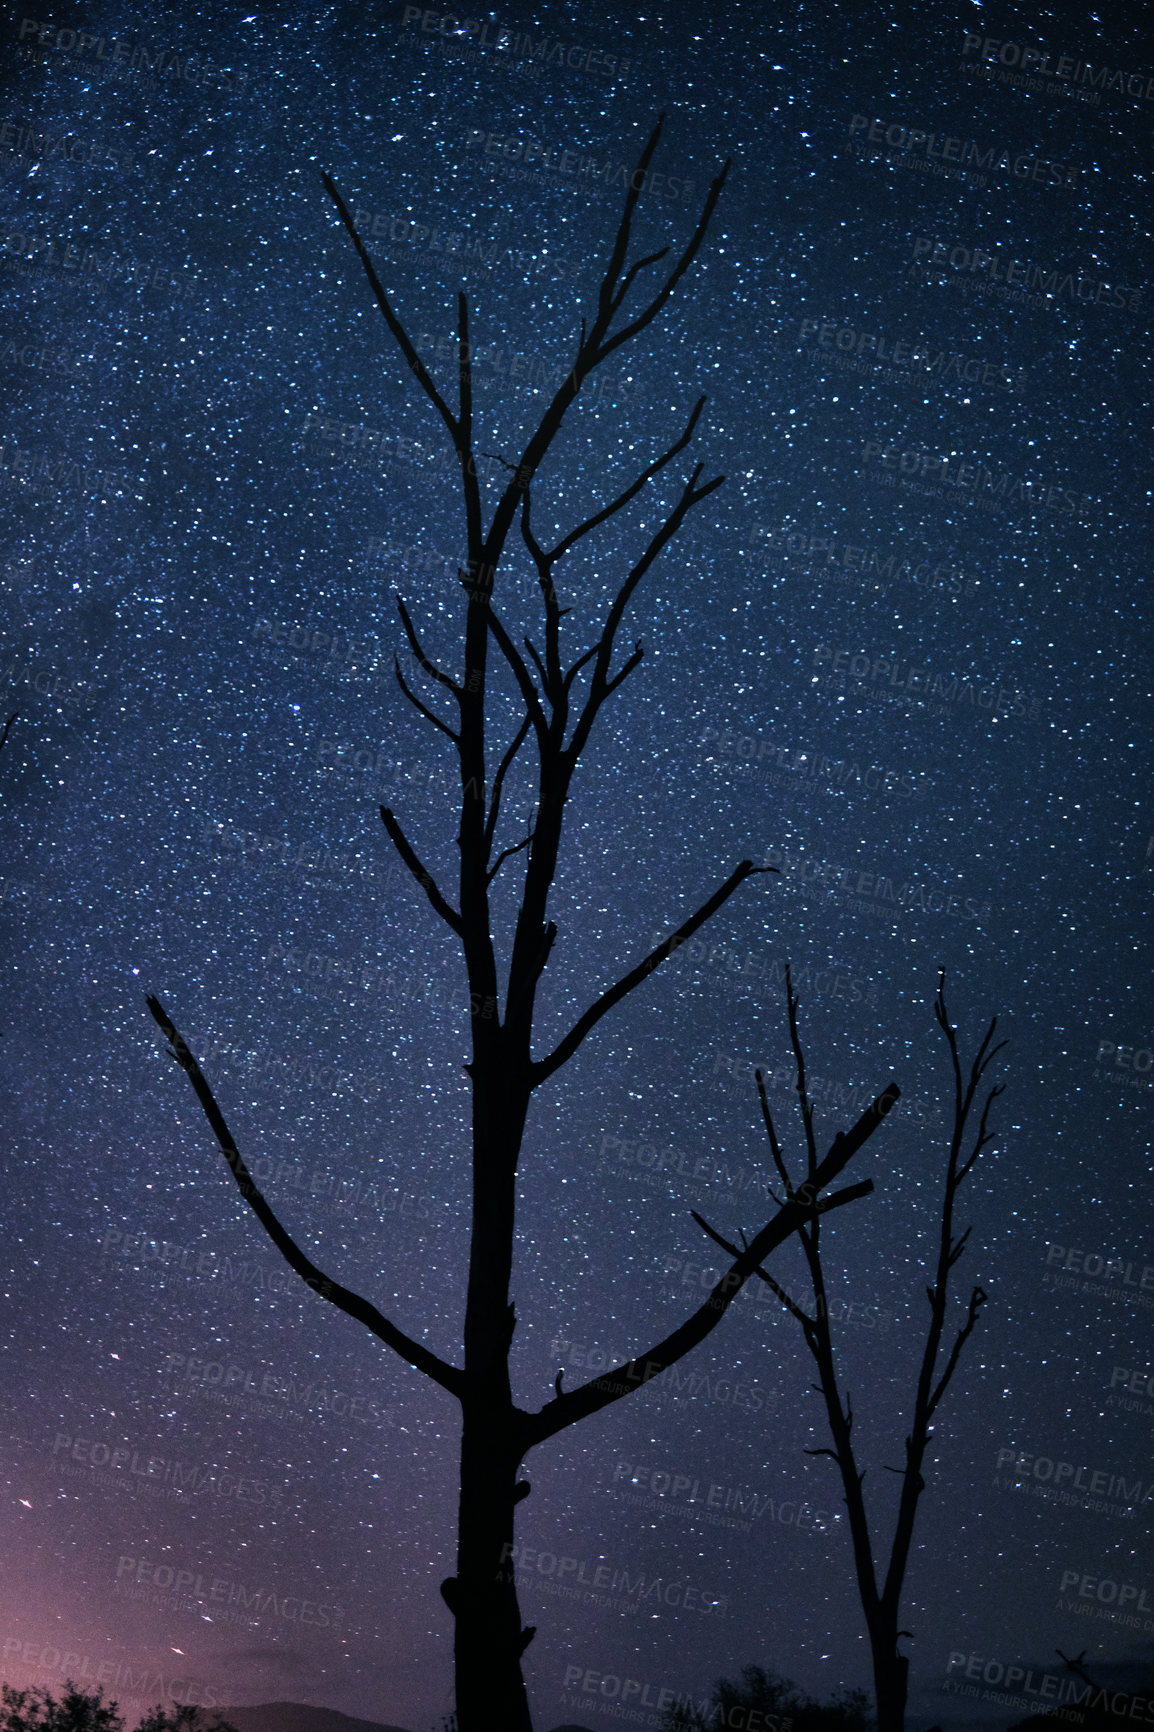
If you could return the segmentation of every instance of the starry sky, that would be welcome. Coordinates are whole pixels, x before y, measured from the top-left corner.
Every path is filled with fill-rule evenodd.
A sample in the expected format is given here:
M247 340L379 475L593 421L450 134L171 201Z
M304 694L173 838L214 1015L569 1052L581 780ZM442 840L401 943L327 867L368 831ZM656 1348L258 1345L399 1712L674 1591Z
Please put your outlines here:
M733 163L706 246L661 318L588 383L534 489L536 517L563 532L673 440L704 393L692 455L567 564L570 642L587 635L694 461L725 478L655 565L624 626L647 652L582 760L552 910L561 930L539 1003L539 1050L747 857L771 865L600 1028L537 1098L522 1151L513 1388L526 1407L654 1341L703 1298L719 1264L691 1209L731 1236L763 1224L770 1165L751 1073L760 1064L788 1147L800 1158L781 976L792 963L820 1133L829 1140L893 1077L904 1098L853 1168L877 1187L825 1233L837 1339L879 1535L891 1520L948 1137L951 1074L930 1010L941 966L964 1052L1000 1017L998 1134L966 1185L956 1305L979 1280L990 1299L941 1413L907 1582L912 1727L1000 1727L1021 1714L1009 1667L1068 1680L1058 1649L1127 1691L1150 1677L1154 1262L1147 1155L1154 1066L1147 917L1154 880L1142 570L1148 505L1154 44L1137 8L811 4L512 5L462 24L406 4L8 7L0 31L2 693L17 721L1 754L4 1168L1 1675L18 1684L101 1676L123 1703L305 1701L426 1732L451 1708L451 1620L436 1585L454 1567L456 1404L290 1276L247 1209L143 1002L156 991L201 1060L257 1179L314 1258L448 1358L459 1358L468 1229L468 1005L458 951L391 852L376 807L394 806L442 874L454 870L451 764L393 682L397 592L451 666L461 662L463 512L442 427L400 360L320 178L334 176L407 328L448 390L457 291L468 294L486 501L570 362L633 164L659 112L667 126L635 219L637 253L686 240L721 163ZM840 1490L799 1329L758 1283L680 1371L534 1452L517 1537L535 1722L607 1725L612 1689L575 1706L573 1672L693 1693L755 1661L822 1695L870 1681ZM533 632L540 608L525 559L511 559L501 605ZM577 1588L601 1570L681 1586L657 1599ZM494 907L507 937L520 873L512 860ZM530 781L512 779L508 841L527 820ZM774 1269L800 1292L801 1260L787 1247Z

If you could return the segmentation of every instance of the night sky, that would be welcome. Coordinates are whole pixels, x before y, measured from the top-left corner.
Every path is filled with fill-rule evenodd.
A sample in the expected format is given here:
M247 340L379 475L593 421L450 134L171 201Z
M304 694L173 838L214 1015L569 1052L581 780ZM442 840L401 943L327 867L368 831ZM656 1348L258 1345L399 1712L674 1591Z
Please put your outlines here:
M459 951L393 853L376 808L394 806L444 878L456 875L453 764L393 682L397 592L451 666L461 666L463 511L443 427L407 373L320 178L331 173L413 338L448 391L458 289L469 295L487 503L571 358L640 148L661 111L667 128L637 211L635 254L686 241L721 163L734 164L704 250L660 319L589 382L534 489L538 533L569 528L677 437L697 396L709 395L692 447L652 492L565 564L570 645L584 641L694 461L727 478L659 559L622 628L646 653L581 762L551 911L561 930L539 1001L538 1051L747 857L765 865L539 1092L521 1156L514 1394L528 1408L658 1339L704 1297L721 1264L690 1210L732 1237L764 1223L771 1166L751 1073L759 1063L795 1162L801 1160L781 975L792 962L820 1132L826 1142L894 1077L904 1097L848 1173L877 1185L824 1233L839 1345L880 1535L887 1535L925 1307L951 1100L947 1048L930 1015L940 967L965 1054L999 1016L997 1134L963 1192L957 1318L975 1280L990 1298L940 1415L907 1585L912 1727L1006 1727L1024 1711L1008 1668L1070 1680L1058 1648L1120 1691L1150 1682L1154 1620L1149 1131L1154 1059L1148 932L1154 853L1143 597L1149 468L1153 44L1138 7L691 4L512 6L462 25L405 4L142 7L6 8L0 37L2 716L20 714L0 757L4 1270L0 1675L18 1684L101 1678L133 1713L164 1695L212 1703L309 1702L424 1732L452 1708L452 1620L436 1586L454 1568L457 1405L290 1274L246 1206L144 1003L157 992L199 1057L258 1181L311 1256L445 1356L459 1363L468 1234L468 1003ZM757 1662L822 1695L871 1681L839 1484L799 1327L757 1282L678 1372L533 1452L517 1534L535 1724L610 1726L614 1680L691 1693ZM517 632L539 628L537 585L518 550L498 599ZM532 808L527 774L508 791L510 843ZM521 872L511 860L495 912L507 936ZM791 1246L773 1267L800 1294L803 1263Z

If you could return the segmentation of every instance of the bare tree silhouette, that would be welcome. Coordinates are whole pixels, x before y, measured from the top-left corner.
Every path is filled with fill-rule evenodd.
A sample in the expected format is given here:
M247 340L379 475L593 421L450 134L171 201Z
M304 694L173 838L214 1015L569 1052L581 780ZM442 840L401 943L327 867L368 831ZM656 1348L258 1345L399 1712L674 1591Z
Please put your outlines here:
M1010 1727L1009 1732L1059 1732L1062 1727L1080 1726L1087 1732L1109 1732L1123 1719L1148 1717L1148 1704L1154 1693L1154 1674L1149 1655L1142 1660L1143 1671L1136 1689L1112 1690L1091 1675L1086 1664L1087 1650L1072 1658L1058 1648L1056 1652L1062 1660L1067 1670L1084 1687L1080 1694L1069 1684L1062 1705L1028 1715Z
M1103 1687L1091 1677L1086 1667L1087 1652L1085 1648L1077 1657L1068 1657L1059 1647L1054 1650L1063 1661L1067 1669L1082 1682L1089 1686L1092 1691L1100 1691Z
M0 1732L125 1732L125 1721L116 1700L106 1699L101 1684L93 1691L80 1690L69 1678L59 1699L42 1685L20 1691L5 1683L0 1689ZM134 1732L237 1732L235 1724L199 1706L177 1704L169 1709L159 1703L141 1718Z
M811 1211L797 1229L806 1259L814 1300L812 1316L763 1268L756 1271L798 1321L817 1366L833 1446L806 1452L831 1457L840 1470L848 1513L856 1577L871 1647L878 1732L903 1732L908 1690L909 1658L898 1651L899 1639L912 1633L900 1628L900 1606L919 1501L926 1487L923 1464L936 1413L988 1296L979 1285L973 1286L966 1315L940 1372L938 1368L947 1316L950 1275L964 1251L971 1229L954 1236L954 1213L958 1192L993 1135L988 1128L990 1110L1004 1085L990 1088L966 1153L968 1123L987 1070L1007 1042L993 1044L998 1018L992 1019L965 1078L955 1029L946 1010L942 969L933 1014L947 1039L953 1072L954 1098L934 1281L926 1287L930 1316L905 1444L905 1467L889 1470L903 1476L886 1575L879 1588L869 1516L852 1434L854 1415L849 1398L843 1398L832 1337L818 1213ZM786 980L789 1024L807 1152L807 1187L817 1166L813 1105L806 1092L806 1068L791 974L787 967ZM772 1157L789 1202L800 1196L788 1172L760 1070L755 1076ZM735 1248L695 1212L695 1217L712 1239L732 1254Z
M188 1076L242 1194L285 1259L307 1284L458 1400L462 1411L457 1569L440 1587L455 1622L456 1714L460 1732L528 1732L531 1724L520 1659L535 1630L522 1627L512 1564L515 1509L531 1488L517 1473L527 1451L641 1387L705 1339L759 1263L803 1224L872 1190L868 1181L823 1195L899 1097L892 1083L848 1133L836 1137L823 1160L814 1159L806 1186L780 1206L691 1316L646 1351L578 1389L562 1391L534 1413L513 1400L509 1362L516 1317L510 1298L518 1158L533 1095L572 1057L602 1020L761 869L743 859L707 900L591 1003L549 1053L535 1057L532 1038L537 992L558 933L547 907L558 866L564 815L574 773L602 709L643 660L640 642L614 672L616 637L637 587L689 515L724 479L702 482L698 463L618 588L593 642L578 653L564 645L555 570L574 547L628 506L689 445L706 399L697 401L680 436L624 489L546 549L533 522L535 479L584 383L613 353L646 329L662 310L699 252L729 169L713 180L694 233L647 304L627 316L621 310L639 278L667 256L668 246L627 265L635 207L663 127L658 120L632 176L590 324L583 323L572 365L514 463L498 459L511 472L486 527L475 453L472 360L466 299L458 296L458 410L448 406L392 307L342 197L328 176L324 183L359 255L377 304L416 381L445 426L459 462L468 558L458 573L465 599L459 674L447 673L427 652L404 599L397 598L401 625L414 661L429 683L425 701L395 662L400 690L455 754L461 779L456 831L460 876L454 905L390 809L380 808L386 832L433 909L461 944L471 1007L472 1222L461 1367L448 1363L347 1287L328 1278L289 1236L254 1182L199 1065L157 998L148 1006ZM518 519L521 539L538 581L542 613L540 647L507 625L495 602L497 579L511 563L509 536ZM502 846L498 833L503 793L516 756L530 736L536 748L537 807L528 834ZM495 927L489 891L502 867L519 854L525 859L511 942ZM487 736L497 732L490 648L516 695L521 716L492 767ZM438 696L448 706L450 721L432 707Z

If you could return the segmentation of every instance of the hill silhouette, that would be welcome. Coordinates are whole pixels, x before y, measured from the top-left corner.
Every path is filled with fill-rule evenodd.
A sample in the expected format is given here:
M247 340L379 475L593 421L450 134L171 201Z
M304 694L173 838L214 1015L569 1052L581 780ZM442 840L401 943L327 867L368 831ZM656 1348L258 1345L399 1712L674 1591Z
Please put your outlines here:
M1012 1724L1009 1732L1116 1732L1128 1720L1149 1723L1150 1708L1154 1698L1154 1681L1147 1680L1140 1692L1114 1691L1094 1686L1083 1703L1066 1705L1062 1709L1028 1715ZM1138 1713L1133 1712L1137 1703Z
M222 1706L214 1712L235 1725L239 1732L411 1732L407 1729L391 1723L371 1722L344 1714L332 1709L287 1701L281 1701L238 1707ZM591 1732L588 1727L575 1723L566 1723L553 1728L553 1732Z
M281 1701L238 1707L221 1706L217 1712L236 1726L239 1732L411 1732L408 1728L351 1717L332 1709L287 1701Z

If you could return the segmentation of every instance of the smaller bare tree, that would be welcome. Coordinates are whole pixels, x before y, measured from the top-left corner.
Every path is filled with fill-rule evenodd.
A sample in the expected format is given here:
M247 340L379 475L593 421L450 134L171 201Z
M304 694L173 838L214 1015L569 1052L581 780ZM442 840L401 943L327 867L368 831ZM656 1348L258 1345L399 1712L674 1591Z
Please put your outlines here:
M947 1316L950 1277L965 1248L971 1229L954 1236L954 1215L958 1192L993 1135L988 1128L990 1110L1004 1085L990 1087L974 1131L967 1128L985 1076L1005 1041L993 1044L998 1018L991 1020L966 1078L955 1029L946 1010L942 969L933 1013L948 1042L954 1081L953 1110L934 1279L926 1288L930 1316L905 1444L905 1467L891 1470L903 1477L886 1576L879 1586L869 1514L852 1434L855 1413L842 1392L833 1344L818 1214L812 1211L796 1230L805 1254L814 1300L813 1314L808 1313L762 1266L756 1272L798 1321L816 1363L833 1446L806 1452L831 1457L840 1470L848 1513L856 1577L871 1643L878 1732L904 1732L910 1660L898 1650L899 1639L912 1633L900 1627L900 1608L919 1500L926 1487L923 1464L936 1413L988 1296L978 1284L972 1288L966 1315L939 1372ZM786 982L789 1024L807 1152L806 1184L795 1188L785 1162L760 1071L755 1072L762 1113L775 1166L789 1200L808 1198L817 1160L813 1104L807 1093L806 1069L791 974L787 967ZM695 1212L699 1224L717 1243L733 1253L736 1249Z

